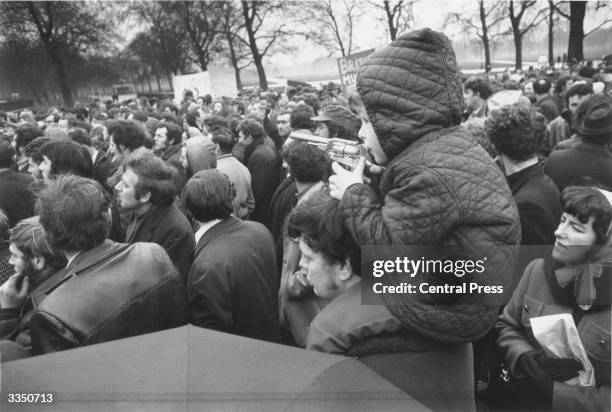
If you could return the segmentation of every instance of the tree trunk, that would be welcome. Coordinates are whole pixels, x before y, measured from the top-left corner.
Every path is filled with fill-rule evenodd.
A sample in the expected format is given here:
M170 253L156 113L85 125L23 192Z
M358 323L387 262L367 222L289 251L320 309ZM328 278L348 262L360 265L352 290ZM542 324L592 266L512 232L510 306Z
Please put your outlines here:
M490 73L491 69L490 43L488 35L488 29L486 21L486 16L484 4L484 0L479 1L480 9L480 17L482 29L483 33L481 38L483 45L485 57L485 69L486 73Z
M517 70L521 70L522 68L522 37L519 33L515 33L514 37L515 53L515 69Z
M257 69L259 79L259 83L260 89L264 91L268 89L268 84L264 68L262 62L262 55L261 57L257 51L257 54L254 53L253 56L254 63Z
M172 78L172 74L169 72L166 73L170 88L170 91L174 91Z
M555 62L554 61L554 16L555 10L553 6L553 1L549 0L549 13L548 36L548 63L550 67L553 67Z
M396 27L395 26L393 20L393 16L390 10L390 5L388 0L384 1L384 6L387 18L389 30L391 41L394 41L396 38L398 28Z
M74 104L73 95L67 80L64 65L61 56L57 55L55 52L48 50L50 55L51 61L55 69L62 98L64 103L68 108L72 108Z
M584 30L583 24L586 11L586 1L570 1L570 29L568 47L568 61L570 65L584 60L583 50Z
M146 78L148 85L149 93L152 93L152 85L151 80L149 75L147 75Z
M242 4L246 30L248 35L249 45L252 54L253 60L257 70L259 79L259 86L261 90L268 90L268 84L264 68L262 62L263 57L260 53L257 44L254 31L253 30L253 20L248 17L249 7L247 2L243 1ZM256 7L255 2L253 2L252 7Z
M237 90L242 90L242 86L240 74L240 69L238 60L236 54L231 33L226 32L226 36L229 46L230 54L230 58L233 68L234 66L236 84Z

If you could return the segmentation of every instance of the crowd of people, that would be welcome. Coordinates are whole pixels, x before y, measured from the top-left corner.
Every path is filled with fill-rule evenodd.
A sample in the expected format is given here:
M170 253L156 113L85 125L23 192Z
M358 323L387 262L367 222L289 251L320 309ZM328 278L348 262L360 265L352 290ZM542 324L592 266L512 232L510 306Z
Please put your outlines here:
M111 101L34 112L28 109L0 115L0 346L2 362L153 332L189 323L237 335L319 351L360 357L374 353L424 353L468 343L474 368L457 379L467 379L481 401L492 407L610 410L610 250L612 236L612 82L606 69L565 73L507 73L499 81L484 77L462 78L449 39L427 28L401 36L362 62L354 91L330 84L321 90L306 88L214 99L186 91L180 104L143 98L120 104ZM382 294L377 305L362 305L360 246L392 246L434 245L488 258L484 277L466 275L461 281L502 285L508 299L495 305L478 294ZM554 356L534 338L530 318L562 313L571 313L595 377L590 387L570 383L587 366L577 358ZM366 154L350 169L332 161L320 142L353 142ZM446 391L451 409L458 389L432 382L429 394L412 394L426 404ZM405 370L406 379L428 381ZM435 282L436 274L423 274L423 281ZM388 275L388 282L401 281L401 275Z

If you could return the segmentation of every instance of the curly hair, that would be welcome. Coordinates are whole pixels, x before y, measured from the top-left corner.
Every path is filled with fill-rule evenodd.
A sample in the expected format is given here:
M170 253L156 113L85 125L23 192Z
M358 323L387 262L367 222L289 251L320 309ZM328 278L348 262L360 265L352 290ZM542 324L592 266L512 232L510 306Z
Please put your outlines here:
M51 246L63 251L79 251L88 250L102 243L107 238L109 227L109 221L108 210L110 199L100 184L94 180L72 175L62 175L48 185L39 195L40 207L40 222L47 234L48 239Z
M547 137L546 126L546 120L542 115L530 109L517 105L509 105L501 108L493 112L487 120L485 124L487 135L499 153L503 154L515 161L524 161L536 154Z
M304 202L296 206L289 216L287 222L288 232L291 237L303 237L304 242L316 253L321 253L328 264L337 264L344 265L348 259L355 274L360 275L360 249L344 224L339 207L339 201L330 197L328 190L321 190Z
M44 136L44 131L37 126L32 124L26 123L18 126L15 131L15 139L17 154L21 154L20 150L26 146L31 141L38 137Z
M251 136L254 140L265 137L265 132L262 124L254 120L248 119L244 119L238 126L238 130L243 132L244 136Z
M596 236L596 244L601 245L605 244L608 240L609 235L608 231L612 220L612 207L606 198L596 187L576 186L568 186L561 192L561 202L563 211L577 218L581 223L585 224L589 221L590 217L595 217L592 226Z
M326 153L316 147L303 142L296 141L290 144L288 148L284 151L284 158L288 165L292 176L300 183L315 183L325 179L329 176L329 172L331 163Z

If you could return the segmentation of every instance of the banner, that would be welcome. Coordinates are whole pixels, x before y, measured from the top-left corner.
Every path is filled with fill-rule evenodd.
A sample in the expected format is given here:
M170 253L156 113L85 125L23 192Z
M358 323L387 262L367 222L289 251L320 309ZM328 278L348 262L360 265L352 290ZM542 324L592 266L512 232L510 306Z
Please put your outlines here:
M356 84L357 74L362 61L369 57L376 49L371 49L353 54L342 58L338 58L337 61L341 82L343 87L353 86Z
M229 69L213 67L209 67L209 71L185 75L177 75L173 76L174 99L181 102L185 90L191 90L195 97L202 96L209 94L214 98L223 96L230 97L236 97L237 91L235 76L233 69Z

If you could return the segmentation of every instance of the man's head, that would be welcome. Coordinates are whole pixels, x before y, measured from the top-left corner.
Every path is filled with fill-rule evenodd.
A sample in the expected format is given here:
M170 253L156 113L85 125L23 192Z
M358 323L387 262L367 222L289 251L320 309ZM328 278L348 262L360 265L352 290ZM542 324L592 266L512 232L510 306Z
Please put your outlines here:
M579 105L590 96L593 94L593 89L591 84L581 83L573 85L567 92L566 95L566 103L567 107L571 114L575 113Z
M14 268L18 275L29 276L32 280L46 268L56 271L65 265L65 257L57 250L50 245L46 238L45 232L37 217L33 217L21 221L10 231L9 248L11 255L9 262Z
M249 113L255 116L259 119L263 121L269 109L269 105L267 101L263 100L262 101L254 103L250 108Z
M279 134L282 138L286 138L290 134L292 130L290 123L291 111L287 110L283 110L285 111L281 111L277 117L277 126Z
M39 194L40 208L40 222L46 232L50 245L66 253L72 253L88 250L101 244L107 237L110 222L108 212L109 198L99 183L94 180L72 175L61 175L55 181L50 181L46 188Z
M50 141L50 139L45 137L38 137L26 145L24 149L24 155L28 158L29 170L34 179L38 181L44 179L41 171L39 167L43 160L43 157L41 151L43 145Z
M230 128L230 123L228 119L224 117L216 115L209 115L205 117L203 122L206 132L210 133L212 131L217 128Z
M298 183L315 183L323 180L327 178L330 165L329 157L323 151L311 145L301 142L293 142L286 150L284 154L284 158L288 165L291 174Z
M89 178L93 176L93 165L90 153L86 148L77 143L70 141L49 141L41 147L42 162L39 167L45 180L53 179L62 174L72 174Z
M27 144L36 138L45 135L42 129L35 125L30 123L24 123L19 125L15 132L15 145L18 155L21 155L24 148Z
M298 104L292 111L290 117L290 126L293 130L302 129L312 131L315 127L314 123L312 119L315 115L313 108L311 106L304 104Z
M157 127L155 132L154 139L155 143L153 149L159 151L165 150L170 147L182 143L182 132L181 128L177 125L171 122L160 122Z
M579 106L575 114L577 130L578 134L584 141L602 146L612 144L612 98L605 95L593 95L584 100Z
M238 140L250 145L254 141L265 137L265 132L262 124L257 121L247 118L240 123L237 128L240 140Z
M549 95L551 87L551 83L549 79L545 78L540 78L534 82L533 85L533 89L536 96L545 96Z
M124 120L117 120L112 122L108 126L108 133L111 138L111 147L119 153L128 155L139 147L143 147L147 137L144 128L132 121Z
M315 134L321 137L328 138L332 138L336 137L351 140L356 140L357 135L361 125L360 119L348 109L339 105L332 104L325 107L320 114L312 119L317 125Z
M74 127L68 130L68 135L69 139L76 143L80 144L87 147L92 147L92 141L89 134L85 129L78 127Z
M312 284L315 295L332 300L357 281L360 273L360 249L343 223L338 206L339 201L332 199L326 192L319 192L312 198L298 205L291 213L288 218L288 227L289 235L294 238L299 238L299 246L302 256L299 264L307 279Z
M513 105L503 107L495 111L491 115L486 121L486 131L497 152L505 156L512 161L516 162L520 162L528 160L536 155L543 141L546 137L546 119L540 114L533 110L517 105Z
M185 185L182 192L182 201L185 208L195 220L204 223L217 219L226 219L230 217L233 212L233 201L236 195L235 189L232 183L226 175L215 169L202 170L195 174Z
M212 141L216 144L217 150L218 155L231 154L235 143L233 136L230 130L226 128L217 128L212 131Z
M471 111L475 111L481 108L485 102L492 93L491 87L488 81L478 77L472 77L466 81L463 87L464 100L467 108Z
M178 192L176 185L175 169L156 156L151 152L133 154L129 157L124 165L122 178L115 187L118 193L120 203L122 208L130 210L137 210L145 208L151 204L155 205L166 206L173 202Z

